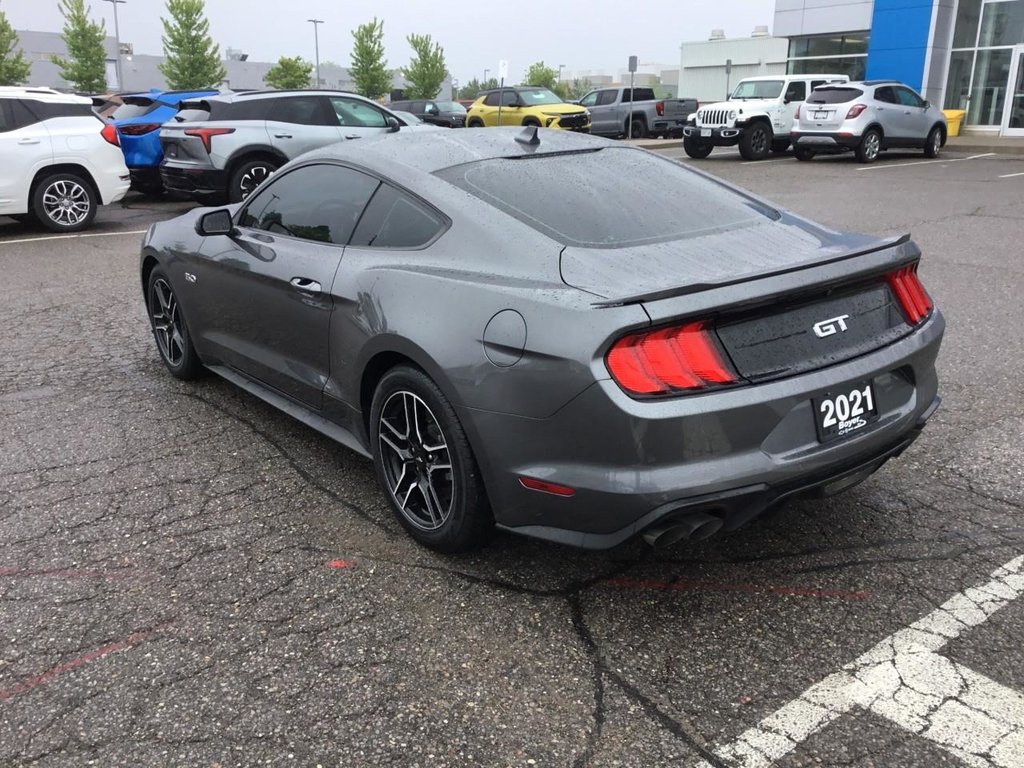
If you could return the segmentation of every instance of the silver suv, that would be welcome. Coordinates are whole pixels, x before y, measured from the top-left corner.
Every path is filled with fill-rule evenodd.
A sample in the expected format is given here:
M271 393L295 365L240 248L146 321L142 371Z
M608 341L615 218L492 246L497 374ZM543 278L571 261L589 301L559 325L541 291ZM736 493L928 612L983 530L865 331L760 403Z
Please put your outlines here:
M242 201L283 164L301 154L336 142L403 130L412 130L389 111L372 101L349 92L301 90L227 93L181 103L178 114L160 130L160 139L165 155L159 172L165 188L208 204Z
M882 151L893 148L922 148L928 158L937 158L946 141L947 126L944 114L908 86L899 82L875 80L823 86L814 90L799 110L790 136L795 156L800 160L809 160L816 154L852 151L861 163L872 163Z

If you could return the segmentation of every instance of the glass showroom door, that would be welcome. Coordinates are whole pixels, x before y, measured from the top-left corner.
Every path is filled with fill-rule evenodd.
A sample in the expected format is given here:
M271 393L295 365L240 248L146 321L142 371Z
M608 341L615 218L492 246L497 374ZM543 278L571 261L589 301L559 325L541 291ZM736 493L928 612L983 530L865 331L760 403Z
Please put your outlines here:
M1024 44L1014 47L1010 69L1009 85L1000 134L1007 136L1024 137Z

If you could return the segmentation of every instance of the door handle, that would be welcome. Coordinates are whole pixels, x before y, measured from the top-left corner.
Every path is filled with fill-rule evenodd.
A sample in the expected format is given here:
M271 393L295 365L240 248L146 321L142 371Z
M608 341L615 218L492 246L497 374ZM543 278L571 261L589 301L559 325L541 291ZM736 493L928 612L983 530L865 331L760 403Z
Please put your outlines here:
M40 139L36 138L25 138L16 142L20 145L33 145L40 144Z
M280 133L278 134L274 134L274 137L280 139L290 139L294 137L290 134Z
M353 135L347 135L343 138L350 140L353 139L357 139L361 138L361 135L355 134L351 134Z
M303 292L310 293L319 293L322 291L322 287L320 283L311 279L300 277L295 277L290 280L290 284L295 288Z

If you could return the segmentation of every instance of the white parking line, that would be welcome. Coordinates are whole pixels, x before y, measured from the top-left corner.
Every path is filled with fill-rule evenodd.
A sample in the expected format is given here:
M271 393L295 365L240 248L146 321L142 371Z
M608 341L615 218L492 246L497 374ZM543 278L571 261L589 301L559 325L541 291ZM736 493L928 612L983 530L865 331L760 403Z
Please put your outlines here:
M859 167L857 171L864 171L879 170L891 168L901 168L927 164L958 162L974 158L962 158L944 159L940 158L938 159L903 163L899 162L882 165L874 165Z
M740 768L768 768L811 736L856 707L862 707L945 749L973 768L1018 768L1024 764L1024 696L936 653L968 629L977 626L1024 593L1024 555L993 571L990 582L957 594L927 616L893 634L836 673L811 686L798 697L740 735L736 741L714 751L723 764ZM694 768L714 768L703 760Z
M970 156L964 159L969 160L995 156L997 153L992 152Z
M999 178L1011 178L1015 177L1024 176L1024 172L1020 172L1022 173L1014 173L1010 174L1000 175Z
M792 160L793 158L789 156L782 157L778 157L774 158L751 161L745 161L741 163L745 165L750 164L761 164L780 161L788 160Z
M76 239L102 237L110 237L145 234L148 230L135 230L133 231L90 233L61 235L43 236L28 238L4 240L0 238L0 245L15 244L53 240Z

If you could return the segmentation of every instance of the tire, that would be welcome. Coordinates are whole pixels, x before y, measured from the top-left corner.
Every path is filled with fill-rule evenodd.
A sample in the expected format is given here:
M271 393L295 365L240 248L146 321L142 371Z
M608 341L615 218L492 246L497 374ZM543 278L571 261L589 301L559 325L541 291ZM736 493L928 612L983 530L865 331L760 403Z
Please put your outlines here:
M807 148L798 147L794 147L793 153L797 160L802 161L810 161L816 155L813 151Z
M470 128L483 128L485 123L479 118L474 117L470 119L467 125Z
M437 385L419 369L403 365L389 370L378 383L371 406L369 435L377 479L399 521L412 538L426 547L445 553L462 552L479 546L493 528L493 520L478 466L455 411Z
M875 128L871 128L864 133L860 142L855 151L856 158L860 163L870 164L876 160L881 151L881 133Z
M182 380L194 380L203 374L204 368L194 348L184 315L166 272L160 267L155 267L150 274L147 286L147 311L160 358L173 377Z
M525 127L541 127L540 122L535 118L528 118L523 119L522 125Z
M279 162L265 158L259 157L244 162L238 166L232 174L228 190L228 198L231 203L241 202L245 199L264 181L272 175L280 166Z
M647 126L645 121L641 119L633 119L630 125L629 139L640 139L647 138L648 136Z
M769 153L773 142L771 129L764 122L755 122L746 129L741 135L739 143L739 151L744 160L751 161L763 160Z
M689 138L684 137L683 144L684 150L688 156L694 159L705 159L710 155L714 148L712 144L701 143Z
M32 212L44 227L55 232L74 232L85 228L94 220L98 207L97 195L90 182L78 175L71 173L58 173L42 178L35 187L32 198Z
M935 126L929 133L925 143L924 152L925 156L929 158L939 158L944 141L944 135L942 130L939 126Z
M790 146L790 142L787 140L777 140L772 143L771 148L771 152L777 154L784 154L788 150Z

